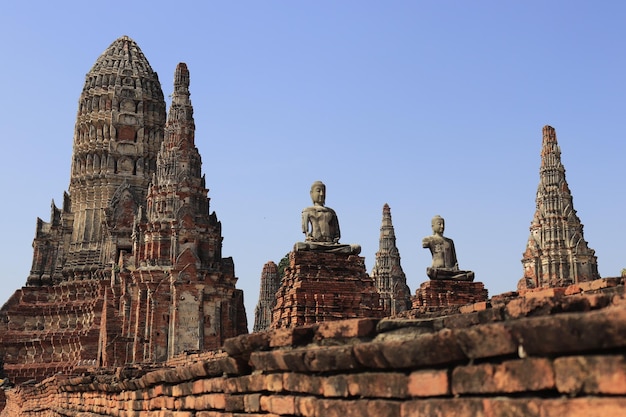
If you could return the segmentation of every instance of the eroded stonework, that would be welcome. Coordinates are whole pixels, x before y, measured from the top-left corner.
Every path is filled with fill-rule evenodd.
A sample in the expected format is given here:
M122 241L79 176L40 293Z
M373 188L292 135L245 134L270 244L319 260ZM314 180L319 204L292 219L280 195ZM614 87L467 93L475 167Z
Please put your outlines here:
M543 137L541 155L540 180L536 197L536 210L530 228L530 235L526 250L523 255L524 276L518 284L518 289L545 287L558 287L599 279L595 251L589 248L583 236L583 227L573 207L573 198L566 180L564 167L561 162L561 151L557 141L555 129L546 125L543 129Z
M232 258L222 258L221 224L214 213L210 214L205 180L201 173L201 160L194 143L195 127L189 93L189 73L185 64L179 64L176 70L172 102L166 124L164 99L158 77L135 42L125 36L116 40L98 59L88 74L80 100L75 132L69 193L65 194L62 209L52 205L50 222L37 220L33 262L26 286L16 292L0 310L0 351L6 375L15 383L95 366L119 366L129 363L162 361L185 351L218 348L226 338L248 332L242 291L235 288L234 264Z
M380 295L382 305L388 314L393 315L402 312L411 308L411 293L406 281L406 277L401 265L399 251L396 245L396 238L389 205L385 204L383 208L382 224L380 230L379 249L376 255L375 263L371 273L371 276Z
M272 319L272 311L276 301L276 292L280 285L280 278L277 265L272 261L270 261L265 264L261 275L259 299L255 311L255 321L253 331L256 332L269 329Z
M365 317L380 318L385 316L385 312L380 304L379 295L372 279L367 275L363 257L341 253L306 251L294 251L289 254L289 263L276 296L276 304L273 311L271 329L288 328L327 321Z

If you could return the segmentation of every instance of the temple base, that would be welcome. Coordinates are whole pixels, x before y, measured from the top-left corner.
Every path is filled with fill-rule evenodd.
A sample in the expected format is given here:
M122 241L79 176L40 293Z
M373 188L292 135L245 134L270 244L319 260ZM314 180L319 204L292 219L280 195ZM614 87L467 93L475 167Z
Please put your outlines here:
M412 308L416 309L422 307L442 307L455 306L487 301L488 299L488 291L481 282L457 281L453 280L432 280L422 283L412 301Z
M279 289L276 294L276 304L273 310L271 329L301 326L326 321L354 318L381 318L386 315L380 302L379 295L372 279L367 275L363 257L338 253L325 253L306 251L289 253L289 266L286 270Z

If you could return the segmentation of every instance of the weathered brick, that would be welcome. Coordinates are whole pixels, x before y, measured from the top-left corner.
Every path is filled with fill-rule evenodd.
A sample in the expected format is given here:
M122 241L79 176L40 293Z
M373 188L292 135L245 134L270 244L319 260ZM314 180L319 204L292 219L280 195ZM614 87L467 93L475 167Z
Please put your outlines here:
M375 334L376 326L379 320L375 319L359 318L346 320L321 322L318 327L315 335L315 339L358 338L372 336Z
M545 400L541 402L541 417L610 417L617 417L626 416L626 398L615 398L609 397L601 398L588 397L584 398L563 399Z
M412 340L387 342L381 344L381 351L390 368L394 369L407 368L413 368L446 364L455 362L466 359L466 357L456 342L454 330L444 329L436 333L422 335Z
M608 356L572 356L559 358L554 361L554 365L556 385L559 392L570 394L594 394L617 395L626 395L626 361L623 355L610 355Z
M308 417L315 417L316 404L317 398L312 396L302 397L298 396L294 398L294 402L295 414L299 416Z
M428 397L449 395L450 391L449 385L448 370L424 370L422 371L416 371L411 373L408 378L407 389L407 393L409 396L420 397Z
M257 412L261 411L260 401L261 397L261 394L256 393L258 394L249 394L244 396L244 408L245 412Z
M554 389L555 384L552 364L549 360L541 358L529 358L525 359L507 361L500 364L487 363L478 365L460 366L455 368L452 372L452 379L451 383L452 393L456 395L461 394L506 393L537 391Z
M347 400L327 399L315 400L315 417L344 417L348 416L381 417L396 417L400 415L400 403L387 400Z
M316 395L320 395L323 393L322 386L322 378L318 376L291 372L283 373L283 389L289 392L306 393Z
M345 375L336 375L327 377L322 380L322 389L324 397L347 397L349 393L348 388L348 383L347 379Z
M200 395L195 397L194 405L194 409L198 410L215 409L225 409L226 405L226 394L220 393L213 393L209 394Z
M354 396L368 398L405 398L407 395L407 376L399 373L362 373L358 374L351 374L346 376L349 395Z
M503 397L487 398L482 400L485 417L541 417L541 408L539 399L535 399L523 398L519 399L506 397L502 396Z
M469 398L449 398L445 399L429 399L413 400L402 402L401 407L400 417L413 417L420 416L435 417L480 417L485 416L483 404L481 399Z
M275 395L273 396L262 396L260 399L260 407L262 411L273 413L280 415L293 415L295 412L295 397L290 395L285 396L279 395Z
M241 395L225 394L225 405L224 407L225 411L244 411L244 407L245 395Z
M302 326L293 328L284 328L273 330L270 334L270 347L281 347L303 345L312 341L316 331L317 325L310 325L306 326Z
M265 352L253 352L250 356L250 363L255 370L268 371L268 372L277 371L286 371L303 372L308 370L308 369L304 362L304 357L306 353L306 349L295 349L290 351L284 350L280 350Z
M241 393L256 392L264 390L265 380L268 375L258 374L244 376L229 378L225 380L224 385L224 391L228 393Z
M485 358L497 356L508 355L517 352L517 346L511 334L502 322L501 323L487 324L456 331L456 339L458 344L466 356L471 359Z
M338 371L355 369L359 367L359 364L352 352L352 348L349 344L348 346L332 346L307 349L304 356L304 362L308 370L315 372L334 371Z
M505 325L511 334L517 345L522 347L528 355L541 356L622 347L626 347L626 308L614 307L582 313L571 313L509 321Z

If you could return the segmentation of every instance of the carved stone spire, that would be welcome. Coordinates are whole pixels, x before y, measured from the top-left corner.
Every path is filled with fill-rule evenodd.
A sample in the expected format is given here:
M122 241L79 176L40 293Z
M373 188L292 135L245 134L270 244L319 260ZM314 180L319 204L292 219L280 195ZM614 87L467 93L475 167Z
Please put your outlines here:
M254 331L256 332L265 330L270 328L273 308L276 302L276 293L280 285L280 277L278 271L278 267L273 261L269 261L264 266L261 276L259 300L255 310L255 318Z
M379 250L376 254L375 264L372 271L371 276L374 281L380 295L381 302L387 312L392 315L396 314L411 308L410 290L406 282L406 277L402 269L400 262L400 256L396 244L395 232L393 227L389 205L385 204L383 208L383 216L380 231Z
M222 258L222 244L221 225L214 212L209 214L208 190L201 172L201 158L194 143L195 127L189 89L189 72L185 63L179 63L175 71L174 91L165 129L165 135L157 159L156 173L148 190L145 219L138 218L133 236L136 253L136 269L124 278L127 284L134 282L143 296L131 301L131 312L126 319L137 322L128 327L135 330L133 351L135 361L161 361L186 351L219 348L225 339L248 332L242 291L235 288L236 280L232 258ZM145 296L149 303L140 300ZM141 343L142 338L150 343ZM158 312L169 311L166 315Z
M518 284L518 289L538 287L557 287L600 278L597 269L597 262L594 250L589 248L583 236L583 227L573 207L573 199L565 177L565 169L561 162L561 151L558 145L555 130L552 126L544 126L541 156L540 179L536 197L536 210L530 228L530 235L526 250L523 255L524 278Z
M98 269L115 261L121 250L131 251L130 235L133 218L139 206L144 202L148 183L156 166L156 156L163 137L163 126L165 122L165 104L158 77L135 42L126 35L113 42L97 60L87 75L80 99L74 138L71 177L69 191L73 216L71 240L64 269L68 272Z
M109 277L112 266L123 252L129 253L132 248L131 236L133 221L139 206L145 204L147 186L156 168L156 157L163 138L163 127L165 123L165 103L158 78L136 43L126 35L112 43L97 60L87 75L80 99L73 141L72 163L69 190L64 196L63 209L47 223L38 220L37 232L34 243L35 252L28 285L44 285L65 280L99 278Z

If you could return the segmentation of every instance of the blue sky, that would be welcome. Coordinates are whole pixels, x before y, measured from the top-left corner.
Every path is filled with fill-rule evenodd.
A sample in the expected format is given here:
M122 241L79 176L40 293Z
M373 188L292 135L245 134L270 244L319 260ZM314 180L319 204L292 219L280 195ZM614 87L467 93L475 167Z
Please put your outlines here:
M4 151L0 172L4 200L0 210L1 245L0 304L27 281L37 216L48 221L52 198L60 205L68 187L74 124L84 77L100 54L117 38L126 34L137 42L161 80L165 96L171 94L174 69L178 62L188 63L196 124L196 143L202 156L212 208L223 224L223 256L232 256L251 320L257 300L262 265L269 260L279 261L301 237L300 210L310 204L309 187L317 179L327 183L327 204L339 214L343 243L361 243L368 271L373 267L384 203L389 203L404 271L412 293L424 282L431 255L421 247L421 239L430 233L430 219L437 213L446 218L446 235L454 239L461 269L472 269L493 295L513 290L523 273L520 261L528 237L538 183L542 126L555 126L574 202L590 247L595 249L601 276L617 276L626 265L624 159L626 155L624 116L626 93L626 3L603 1L321 1L176 2L104 2L4 2L0 7L1 69L0 136Z

